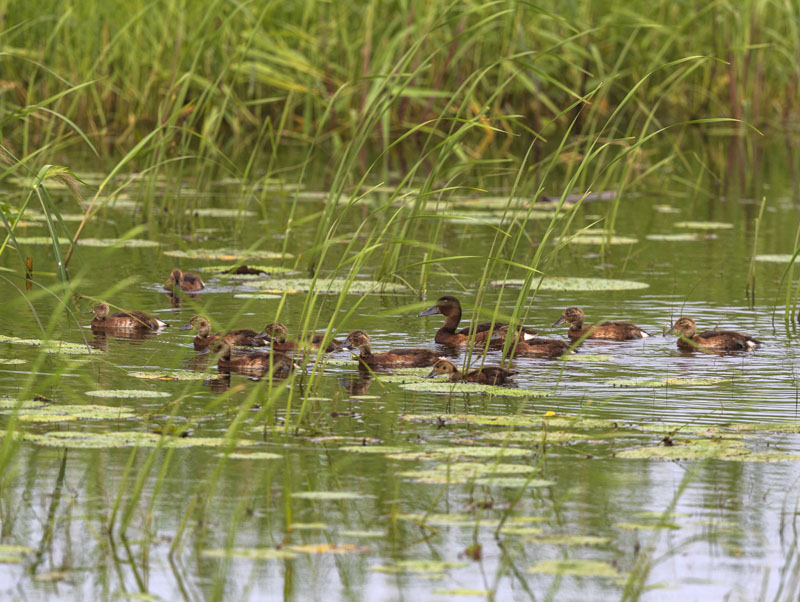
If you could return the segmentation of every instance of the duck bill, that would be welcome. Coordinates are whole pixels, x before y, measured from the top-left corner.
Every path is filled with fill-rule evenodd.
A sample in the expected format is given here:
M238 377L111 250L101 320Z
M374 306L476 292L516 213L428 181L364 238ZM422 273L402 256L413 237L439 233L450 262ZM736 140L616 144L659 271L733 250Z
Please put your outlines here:
M562 324L566 321L565 320L562 314L552 325L554 327Z
M267 335L266 331L262 331L254 336L255 339L268 339L268 335Z
M439 308L435 305L430 308L418 314L418 317L421 317L435 315L439 313Z
M434 378L436 375L435 370L432 369L429 374L428 374L423 378Z
M355 349L353 346L347 343L344 343L335 348L336 351L354 351Z
M193 326L191 322L188 323L178 329L180 331L184 331L189 330L193 328Z

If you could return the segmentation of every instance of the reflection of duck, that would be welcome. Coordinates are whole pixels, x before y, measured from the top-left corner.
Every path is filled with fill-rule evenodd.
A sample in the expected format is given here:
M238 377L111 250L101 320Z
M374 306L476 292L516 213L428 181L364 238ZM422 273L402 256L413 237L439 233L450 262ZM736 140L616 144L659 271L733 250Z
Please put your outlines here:
M383 353L372 354L369 336L363 331L357 330L350 333L343 344L338 349L343 350L360 350L359 360L364 364L371 367L378 366L398 366L419 367L432 366L439 358L439 354L429 349L416 348L391 350Z
M442 358L435 363L431 371L427 376L429 378L444 374L449 375L449 382L457 382L461 381L475 383L497 385L501 385L512 379L517 372L496 366L483 366L465 373L460 372L454 363L449 360Z
M199 275L189 272L183 272L179 269L175 267L170 274L164 286L165 290L171 291L178 289L185 291L198 291L204 289L205 285Z
M570 344L562 340L537 337L528 335L517 331L515 334L516 339L510 344L509 351L514 356L521 356L525 355L538 356L557 357L570 352ZM507 337L508 326L504 326L499 329L498 333L502 336L501 341Z
M271 323L266 326L262 332L256 335L259 339L263 339L269 341L272 349L283 351L293 350L299 346L308 346L317 349L324 340L325 334L315 334L311 336L310 341L305 337L301 337L302 341L295 341L287 339L288 332L285 326L280 323ZM330 352L334 351L342 342L333 338L324 350Z
M470 326L457 331L462 315L462 310L459 300L451 295L438 298L434 306L420 313L418 317L440 314L445 315L445 322L437 332L434 340L437 343L454 346L465 346L469 340ZM502 345L504 338L498 337L497 332L500 327L508 325L500 323L494 323L494 333L492 333L492 323L482 323L475 326L473 338L476 344L485 343L487 339L493 338L493 346ZM536 331L523 328L517 329L531 336L536 335Z
M204 380L203 385L208 387L211 392L218 393L224 393L230 388L231 382L230 372L221 372L217 377Z
M233 354L233 342L223 339L220 345L221 354L218 360L218 369L222 372L237 372L243 374L257 376L263 376L269 373L272 367L272 375L278 377L286 377L295 366L291 358L285 354L279 352L263 353Z
M748 335L734 331L722 331L712 330L703 332L698 335L696 325L693 319L686 317L680 317L668 332L678 335L677 345L682 350L702 350L709 349L731 351L750 351L761 345L760 341Z
M366 371L360 370L355 378L338 380L339 382L347 391L350 396L359 396L368 394L372 379L370 373Z
M568 307L562 313L560 317L552 326L556 326L565 322L569 323L570 327L567 334L572 339L586 338L622 341L648 337L650 335L631 322L623 321L608 321L584 327L585 314L579 307Z
M193 341L194 349L198 351L206 349L213 343L223 337L235 345L242 346L265 346L264 341L258 337L256 332L251 329L238 329L221 333L210 334L210 321L205 316L199 315L194 315L186 325L182 326L179 330L189 330L194 328L198 331Z
M127 311L117 312L109 315L110 309L108 303L101 303L92 308L91 312L96 314L91 323L92 330L113 330L146 331L155 332L170 325L155 317L140 311Z

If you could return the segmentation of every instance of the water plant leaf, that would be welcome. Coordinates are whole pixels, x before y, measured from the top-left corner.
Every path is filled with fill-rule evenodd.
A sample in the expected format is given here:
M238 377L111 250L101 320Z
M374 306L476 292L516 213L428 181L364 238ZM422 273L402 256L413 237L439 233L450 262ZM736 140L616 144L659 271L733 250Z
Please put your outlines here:
M628 280L610 279L591 277L584 278L574 277L544 277L541 281L540 290L551 291L588 291L635 290L649 288L649 284L642 282ZM520 287L524 284L524 280L514 279L509 279L500 281L493 281L491 285L497 287L503 286L510 287ZM534 289L537 287L539 280L535 278L530 286Z
M424 560L405 560L398 561L393 565L383 566L385 565L374 566L370 568L371 571L391 574L410 573L429 573L438 574L443 573L449 569L468 567L468 564L463 562Z
M550 394L544 391L523 389L515 389L492 385L487 385L472 383L435 382L427 378L424 382L410 382L399 385L404 389L409 391L443 393L469 393L482 394L494 396L526 398L529 397L545 397Z
M476 478L473 482L477 485L504 487L513 487L517 488L524 487L528 488L547 487L555 485L554 481L542 479L528 479L524 477L503 477L489 476Z
M668 204L658 204L653 206L653 208L656 212L664 214L677 214L681 212L680 209Z
M0 343L5 343L41 347L44 352L55 354L71 355L94 354L101 354L102 351L92 348L87 344L66 342L53 340L47 341L39 339L25 339L14 336L4 335L0 335Z
M180 250L166 250L163 254L173 257L188 259L197 259L227 261L235 261L253 259L270 259L293 258L292 254L267 251L254 249L250 250L240 250L228 248L222 248L211 250L198 249Z
M14 409L18 408L24 410L34 409L43 407L47 404L38 400L27 400L21 401L13 398L5 397L0 397L0 409Z
M718 235L707 233L665 233L660 234L659 233L646 235L647 240L663 242L687 242L716 239Z
M749 431L754 432L761 431L779 433L800 433L800 424L787 422L785 423L748 423L727 425L728 428L738 431Z
M591 245L604 245L608 244L613 245L620 245L635 244L639 242L637 238L611 235L613 236L600 235L589 232L585 233L579 233L568 241L572 245L578 244Z
M711 439L701 439L697 440L671 441L671 445L661 445L637 448L620 451L615 455L618 457L632 459L690 460L694 459L715 458L724 459L751 453L738 441Z
M196 269L204 273L217 274L230 279L254 280L264 277L260 274L244 274L230 273L231 265L218 265L214 266L203 266ZM256 265L247 264L247 267L251 270L262 272L265 274L278 274L287 273L293 271L291 267L278 266Z
M311 531L312 530L328 530L330 526L325 523L319 522L304 523L300 522L292 522L288 530L290 531L301 530Z
M497 415L475 414L404 414L399 417L402 421L415 422L425 422L439 425L452 424L471 424L485 426L540 427L544 424L554 428L573 428L594 429L598 428L613 429L618 425L610 420L566 416L526 415Z
M565 545L586 546L605 545L611 542L611 538L599 536L575 535L552 535L548 536L532 537L530 541L542 544L555 545Z
M356 453L380 454L397 453L402 453L409 450L408 448L399 446L379 445L353 445L349 446L345 446L338 448L341 451Z
M201 217L226 218L251 217L257 215L254 211L234 208L196 208L192 209L186 209L185 212L187 215Z
M674 530L680 529L679 525L674 523L664 522L643 523L627 522L622 522L614 524L616 527L624 530L659 530L663 529Z
M122 389L116 390L98 390L85 392L85 394L93 397L110 398L159 398L170 397L171 394L167 392L148 390Z
M734 227L732 223L709 221L683 221L674 223L674 227L681 228L705 230L714 230L731 229Z
M583 559L560 559L556 560L542 560L525 570L528 572L556 575L577 576L594 576L616 578L620 576L616 568L604 561Z
M254 300L265 300L280 299L281 295L269 293L236 293L232 296L237 299Z
M137 417L133 409L124 407L113 407L93 405L51 405L37 409L20 412L18 419L24 422L35 422L39 423L80 420L93 420L124 419Z
M310 554L332 554L339 555L371 552L373 548L366 546L361 546L354 544L342 543L344 544L330 543L320 543L318 544L312 544L294 545L288 546L290 550L301 553Z
M487 474L526 474L535 471L535 467L524 464L519 464L488 462L454 462L436 466L434 470L442 472L448 472L452 474L482 475Z
M261 451L234 451L227 454L221 453L216 455L219 457L224 457L229 459L248 460L273 460L284 459L283 455L271 452Z
M315 293L324 293L337 294L342 292L347 286L347 292L351 294L366 294L370 293L377 294L409 292L408 288L400 283L386 282L371 280L357 280L349 281L343 278L323 279L314 280L309 278L297 278L295 279L265 279L248 282L248 286L259 289L264 292L307 293L313 288Z
M759 254L754 257L755 261L761 262L774 263L780 263L787 264L795 257L791 254Z
M500 529L500 533L504 535L520 535L520 536L541 534L543 529L535 527L522 527L508 526L504 526Z
M90 238L80 238L78 244L79 246L90 247L108 247L131 248L149 248L161 246L159 242L150 240L130 238L128 239L112 239ZM69 241L65 241L67 244Z
M530 455L530 450L518 448L507 448L491 446L455 446L447 447L441 446L418 451L400 453L387 455L388 458L399 460L431 460L442 461L454 458L467 457L480 457L487 458L510 457Z
M49 447L59 447L93 449L118 448L135 446L144 447L156 447L161 446L171 448L200 447L224 447L232 443L226 438L198 437L164 436L151 433L135 431L121 431L104 433L83 431L53 431L45 434L39 434L23 433L22 439L37 445ZM258 443L244 438L233 442L237 445L246 446Z
M599 436L592 435L559 431L543 430L528 431L504 431L487 433L481 438L509 442L533 444L537 444L543 441L554 444L570 443L575 441L591 439L595 439Z
M202 556L212 558L243 558L259 560L280 560L297 558L298 554L294 552L284 549L266 548L248 548L226 549L222 548L216 549L206 549L202 551Z
M207 373L182 370L153 370L151 371L139 371L127 373L131 376L140 379L151 380L178 381L197 381L211 379L218 379L224 376L216 373Z
M301 492L294 492L291 494L293 498L302 499L322 501L343 500L349 500L362 499L368 497L367 495L355 492L339 491L303 491Z
M576 353L574 354L568 354L560 356L559 359L563 361L592 362L605 362L613 360L613 356L598 354L588 354Z
M32 548L26 546L10 544L0 544L0 564L14 564L22 562L25 555L35 552Z
M730 382L730 379L718 377L673 377L671 378L645 379L614 379L607 381L607 384L616 387L642 387L655 388L675 386L704 386Z
M18 358L0 358L0 365L17 365L26 363L26 360L25 360Z
M463 596L482 597L490 600L490 592L487 590L483 590L464 588L454 588L452 589L437 589L433 590L433 595L438 595L456 597Z
M344 530L339 532L340 536L357 538L374 539L384 538L388 535L384 532L379 531L357 530Z

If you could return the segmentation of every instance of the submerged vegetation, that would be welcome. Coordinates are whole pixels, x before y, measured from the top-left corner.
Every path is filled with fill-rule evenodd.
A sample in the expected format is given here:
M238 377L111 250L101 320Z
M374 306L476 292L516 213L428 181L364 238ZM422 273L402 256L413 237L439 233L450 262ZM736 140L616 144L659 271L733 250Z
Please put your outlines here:
M793 566L797 542L778 551L741 533L741 523L759 520L759 532L789 538L800 438L793 411L798 389L793 351L800 284L794 269L800 238L793 212L797 199L800 8L795 2L420 2L322 3L62 2L35 0L3 5L0 93L0 563L25 566L18 585L25 598L57 596L43 585L52 580L80 597L248 599L258 591L297 600L324 593L362 600L366 573L381 595L555 599L578 582L587 598L643 599L689 557L751 570L747 548L776 579L709 587L709 597L799 594L797 581L775 567ZM519 383L505 387L425 379L430 369L368 370L326 343L366 324L376 348L433 347L434 320L414 316L433 299L454 292L464 299L465 318L547 328L564 306L584 302L599 320L632 309L653 334L647 342L590 342L559 359L514 357ZM300 345L284 378L253 378L217 369L218 349L197 354L184 333L92 332L86 310L105 299L123 311L142 308L177 326L194 314L209 315L217 332L283 321L293 341L324 332L324 345ZM690 313L712 326L751 320L767 342L755 357L682 353L657 331ZM492 350L486 346L437 350L464 370L510 362L511 348ZM203 292L164 291L164 278L174 267L203 272ZM780 522L758 511L783 503ZM666 545L659 531L676 531Z

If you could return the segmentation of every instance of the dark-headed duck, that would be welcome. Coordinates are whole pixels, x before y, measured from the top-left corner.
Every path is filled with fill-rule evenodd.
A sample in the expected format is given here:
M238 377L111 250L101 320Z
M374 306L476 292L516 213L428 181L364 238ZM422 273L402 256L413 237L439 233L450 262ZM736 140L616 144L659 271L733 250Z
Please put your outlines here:
M512 379L517 372L496 366L486 366L464 373L460 372L453 362L444 358L440 358L434 365L427 378L431 378L435 376L444 374L449 375L449 382L457 382L461 381L475 383L495 385L501 385Z
M364 364L371 367L390 367L394 366L421 367L432 366L439 358L439 354L429 349L416 348L391 350L383 353L372 354L369 336L364 331L358 330L350 333L342 346L338 348L342 350L360 350L359 360Z
M538 337L527 334L518 330L515 334L515 339L510 345L509 350L512 356L522 356L526 355L535 356L559 357L567 353L575 353L570 351L571 344L561 340ZM502 338L501 341L508 337L508 326L502 326L499 332Z
M194 349L198 351L206 349L213 343L223 337L237 346L265 346L264 340L257 337L257 333L251 329L239 329L221 333L210 334L211 329L210 322L205 316L199 315L194 315L187 324L180 328L181 331L194 328L198 331L193 341Z
M265 327L263 331L256 336L260 339L269 341L272 349L283 351L293 350L300 345L307 346L317 349L323 341L325 336L324 334L315 334L311 336L310 341L306 338L302 341L287 340L288 332L285 326L280 323L270 323ZM340 340L332 339L326 347L324 351L331 352L337 349L342 343Z
M583 338L622 341L643 338L651 336L631 322L623 321L610 321L584 326L584 312L579 307L568 307L562 312L561 316L552 326L556 326L566 322L570 324L568 335L570 339L578 339Z
M190 272L183 272L179 269L175 267L170 274L164 286L165 290L171 291L178 289L185 291L198 291L204 289L205 286L200 276Z
M459 300L452 296L443 296L438 299L432 307L418 314L419 317L441 314L445 316L445 321L442 327L438 330L434 339L436 343L453 346L463 346L468 343L470 331L469 327L457 330L462 316L462 310ZM475 327L474 338L475 344L484 344L488 339L492 339L492 346L501 346L504 340L496 335L499 328L507 325L500 323L494 323L494 332L492 332L492 323L480 323ZM520 330L532 336L537 332L522 328Z
M254 376L262 376L268 374L272 366L272 375L283 377L289 374L296 366L291 357L279 352L261 353L233 354L234 346L231 341L223 339L216 350L221 352L217 365L219 370L223 372L231 371Z
M668 332L678 335L677 345L682 350L697 350L752 351L762 342L750 336L734 331L720 330L711 330L697 334L697 327L693 319L686 317L680 317Z
M108 303L100 303L92 308L91 312L96 314L91 323L92 330L138 330L154 332L170 325L155 317L140 311L123 311L110 314L110 309Z

